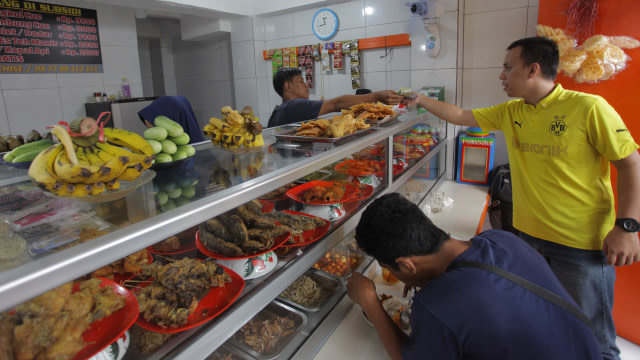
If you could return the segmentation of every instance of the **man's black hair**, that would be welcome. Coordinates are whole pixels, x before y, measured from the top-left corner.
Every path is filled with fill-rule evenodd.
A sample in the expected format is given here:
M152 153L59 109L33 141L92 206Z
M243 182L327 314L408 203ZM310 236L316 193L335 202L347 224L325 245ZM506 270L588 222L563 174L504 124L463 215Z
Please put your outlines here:
M433 254L439 250L444 242L449 239L449 235L435 225L422 211L418 206L397 193L391 193L382 196L376 200L365 209L357 226L355 237L359 247L380 262L397 269L396 259L402 257Z
M278 94L278 95L282 97L284 93L284 83L293 81L294 77L298 76L302 76L302 71L298 68L281 68L274 74L273 79L273 85L274 89Z
M557 43L549 38L545 37L529 37L514 41L507 48L507 51L517 47L521 47L521 52L520 57L523 61L525 66L528 66L534 63L539 63L543 75L546 79L555 80L558 72L559 54Z

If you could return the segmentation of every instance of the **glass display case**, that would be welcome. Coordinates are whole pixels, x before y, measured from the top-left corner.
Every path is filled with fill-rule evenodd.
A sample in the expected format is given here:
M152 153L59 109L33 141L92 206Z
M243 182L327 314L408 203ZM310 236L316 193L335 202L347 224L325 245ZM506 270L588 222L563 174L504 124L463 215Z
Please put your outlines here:
M352 304L345 296L344 279L351 271L364 269L372 260L357 250L352 234L362 210L377 197L389 192L399 192L418 204L444 179L447 135L445 124L410 110L389 121L352 136L327 142L305 141L279 136L286 128L264 129L266 147L243 152L216 148L209 142L196 144L197 154L192 158L152 167L154 173L139 182L128 193L110 194L108 198L59 198L48 195L32 185L24 170L0 165L0 210L8 231L2 240L3 244L21 244L11 262L0 259L0 311L7 311L36 296L144 250L143 260L168 263L184 257L205 259L211 257L240 276L245 283L236 297L212 318L194 327L173 333L149 332L136 325L129 330L132 340L124 359L171 359L220 358L222 350L240 354L238 358L261 357L244 350L230 338L266 307L275 307L265 316L276 317L287 311L297 315L294 334L287 345L279 345L277 358L304 357L314 353L339 322L341 312ZM320 219L313 230L300 230L290 238L273 237L273 244L259 253L241 249L251 256L221 256L220 248L212 249L201 224L228 212L238 214L241 205L255 201L264 213L291 212L295 215ZM321 281L336 285L325 302L313 310L301 308L277 297L302 276L310 272L323 277ZM114 279L135 290L137 286L132 276L114 274ZM159 346L143 348L137 343L140 337ZM322 190L318 198L311 197L311 190ZM332 193L333 186L341 189L339 194Z

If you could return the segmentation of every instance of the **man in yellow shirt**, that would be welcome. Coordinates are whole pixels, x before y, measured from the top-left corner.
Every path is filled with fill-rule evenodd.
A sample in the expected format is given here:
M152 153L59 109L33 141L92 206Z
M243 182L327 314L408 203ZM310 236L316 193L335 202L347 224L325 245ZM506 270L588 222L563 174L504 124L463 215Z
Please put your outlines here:
M640 213L640 158L637 151L638 147L616 111L602 97L563 89L561 85L554 83L557 73L559 57L556 43L549 39L532 37L515 41L507 49L502 71L499 77L508 96L518 98L489 108L466 110L452 104L437 101L421 95L407 104L411 106L418 104L444 120L462 126L482 127L483 131L502 130L506 139L512 178L514 212L512 225L521 232L521 237L540 252L546 258L557 277L589 318L605 359L619 359L619 350L615 343L616 336L612 316L615 270L613 266L629 265L640 261L640 244L638 240L638 220ZM618 172L618 210L616 215L610 179L610 161Z

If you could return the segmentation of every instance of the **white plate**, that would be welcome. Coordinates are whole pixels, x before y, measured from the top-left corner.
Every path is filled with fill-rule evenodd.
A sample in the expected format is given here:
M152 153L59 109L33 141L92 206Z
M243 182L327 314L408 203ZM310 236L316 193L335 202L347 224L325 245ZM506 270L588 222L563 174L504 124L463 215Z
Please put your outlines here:
M277 256L272 250L266 253L255 257L235 260L214 260L219 264L228 268L240 275L244 280L248 280L260 277L267 274L275 268L278 260Z

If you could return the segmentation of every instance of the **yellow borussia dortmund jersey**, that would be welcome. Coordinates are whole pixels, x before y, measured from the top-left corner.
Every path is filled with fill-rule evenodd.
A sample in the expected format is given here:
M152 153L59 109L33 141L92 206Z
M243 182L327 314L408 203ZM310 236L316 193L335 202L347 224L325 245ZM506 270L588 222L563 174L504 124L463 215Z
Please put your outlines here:
M609 160L618 160L626 157L638 148L622 120L613 108L602 97L563 89L559 83L551 93L535 106L527 104L521 99L511 101L492 107L473 110L473 114L483 131L503 130L507 144L512 178L514 211L513 224L516 228L530 235L571 247L590 250L602 249L602 240L614 225L615 215L613 193L611 188Z

